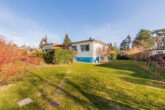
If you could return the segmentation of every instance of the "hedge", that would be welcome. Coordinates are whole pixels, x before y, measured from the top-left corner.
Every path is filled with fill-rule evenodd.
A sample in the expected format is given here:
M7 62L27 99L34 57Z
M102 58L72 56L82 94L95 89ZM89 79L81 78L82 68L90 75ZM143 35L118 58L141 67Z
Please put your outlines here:
M45 62L48 63L52 63L53 62L53 58L54 52L52 51L48 52L42 52L41 55Z
M59 49L54 49L47 52L43 52L42 54L42 57L45 61L47 63L59 64L64 63L68 63L73 62L74 55L75 51L73 50Z
M122 55L118 54L117 57L117 59L122 60L129 60L129 59L126 55Z

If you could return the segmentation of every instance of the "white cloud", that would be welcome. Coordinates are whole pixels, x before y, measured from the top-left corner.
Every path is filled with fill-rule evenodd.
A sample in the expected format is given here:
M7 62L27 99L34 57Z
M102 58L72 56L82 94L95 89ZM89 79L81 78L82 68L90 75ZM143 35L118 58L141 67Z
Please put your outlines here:
M139 31L139 30L143 28L152 30L162 28L165 26L165 21L164 23L165 16L161 13L164 8L164 5L162 4L163 5L156 8L154 8L150 6L145 6L145 10L144 8L138 9L132 14L128 15L128 17L124 18L121 17L118 21L112 22L110 21L105 24L92 26L90 24L84 27L84 25L80 28L82 24L80 23L78 28L74 29L73 28L72 24L71 23L69 28L68 28L64 26L63 25L64 29L60 28L62 30L55 31L62 35L66 35L64 31L68 30L71 32L73 31L72 35L74 35L73 40L72 38L73 41L80 40L85 40L89 38L90 36L96 39L100 40L104 42L116 42L119 44L128 34L132 37L134 38ZM39 25L37 22L31 19L26 16L22 16L17 13L13 12L14 11L6 8L2 8L0 5L0 35L3 35L7 37L7 39L11 40L19 45L28 44L26 45L37 46L42 38L46 33L49 39L53 42L57 42L57 43L61 42L61 38L56 35L53 31L48 30L41 26L42 24ZM84 30L81 28L85 28ZM105 17L107 16L102 16Z
M127 17L127 19L122 19L122 17L119 21L113 22L108 22L108 23L97 26L88 26L84 31L87 35L85 36L90 36L98 40L100 40L107 43L108 42L114 43L115 41L119 45L122 40L128 36L126 35L131 35L132 39L133 40L136 36L136 35L140 30L141 29L148 29L152 31L153 30L157 29L164 28L165 24L163 21L165 17L163 14L160 18L160 15L155 16L156 14L156 11L154 16L153 13L150 13L146 14L146 12L140 12L142 11L138 12L133 16Z
M34 21L35 20L27 19L27 17L22 16L18 15L12 11L8 9L4 8L0 8L0 35L4 36L7 39L12 41L12 42L17 44L20 45L27 44L25 45L36 46L34 47L38 46L41 39L45 34L52 40L54 40L58 42L60 41L60 38L56 35L51 32L48 31L43 28Z
M96 27L90 26L87 28L86 28L84 32L88 34L88 36L90 36L98 40L108 43L112 43L117 42L118 46L120 44L121 40L122 40L129 34L130 36L131 34L133 38L136 34L137 29L136 29L131 25L129 25L133 22L135 21L133 21L129 23L128 22L126 23L127 22L122 23L124 22L116 23L109 23Z

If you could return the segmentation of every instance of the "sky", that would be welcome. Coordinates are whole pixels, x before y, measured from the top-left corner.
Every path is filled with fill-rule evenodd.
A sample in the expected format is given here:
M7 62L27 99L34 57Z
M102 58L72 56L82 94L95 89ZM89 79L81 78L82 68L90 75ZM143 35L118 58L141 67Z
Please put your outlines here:
M121 41L129 35L133 38L135 38L137 33L142 29L146 29L153 30L158 29L165 28L165 0L0 0L0 36L2 36L7 40L17 44L18 46L25 45L23 44L33 47L37 47L44 36L47 35L48 41L56 43L62 43L66 33L67 33L72 41L76 41L87 40L91 37L97 40L102 41L106 43L110 42L113 43L115 42L119 45Z

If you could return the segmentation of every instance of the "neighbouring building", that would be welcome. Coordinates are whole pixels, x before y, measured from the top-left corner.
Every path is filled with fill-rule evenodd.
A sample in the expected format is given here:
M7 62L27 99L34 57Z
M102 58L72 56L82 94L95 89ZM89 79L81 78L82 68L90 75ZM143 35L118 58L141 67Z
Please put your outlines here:
M156 42L155 43L155 44L152 49L151 51L151 55L154 55L161 54L165 53L165 50L164 41L158 41Z
M61 44L54 43L50 43L43 46L43 52L46 52L48 50L60 48L63 48L63 45Z
M107 60L109 59L106 56L109 46L109 45L100 41L96 40L84 40L86 41L73 42L69 45L71 45L70 48L71 49L75 50L78 52L75 54L75 58L77 62L82 62L93 63L97 63L102 62L103 58L105 62Z
M165 49L153 49L152 51L151 49L151 54L154 55L161 54L165 53Z

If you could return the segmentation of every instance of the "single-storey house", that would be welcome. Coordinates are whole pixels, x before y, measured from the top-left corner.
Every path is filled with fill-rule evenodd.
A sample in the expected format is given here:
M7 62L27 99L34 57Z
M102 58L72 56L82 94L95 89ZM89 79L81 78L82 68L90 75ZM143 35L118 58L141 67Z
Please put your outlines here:
M70 49L76 50L78 52L75 54L75 58L77 62L82 62L93 63L97 63L102 62L102 57L106 56L109 46L109 45L100 41L96 40L86 40L84 41L72 42L70 45ZM109 58L104 58L104 60L107 59Z
M73 42L69 44L67 45L69 45L69 49L76 50L75 59L78 62L94 63L98 63L103 61L105 61L103 62L108 61L107 53L109 46L109 45L100 41L91 39L92 40L87 40L83 41ZM47 52L45 51L52 49L62 48L65 46L62 44L50 43L46 45L43 48L43 52Z

